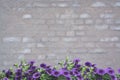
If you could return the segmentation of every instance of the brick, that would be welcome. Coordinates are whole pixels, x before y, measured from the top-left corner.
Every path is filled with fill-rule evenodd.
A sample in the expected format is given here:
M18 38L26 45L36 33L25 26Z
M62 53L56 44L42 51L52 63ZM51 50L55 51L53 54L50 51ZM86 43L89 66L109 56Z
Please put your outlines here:
M116 43L115 46L118 48L120 48L120 43Z
M93 7L105 7L107 5L105 3L101 2L96 2L91 5Z
M33 7L41 7L46 8L44 7L49 7L50 5L46 3L36 2L34 2L32 6Z
M22 41L23 43L30 42L34 42L34 39L30 37L23 37Z
M26 20L25 18L24 22L28 24L38 25L43 24L45 24L45 20L35 19L28 19Z
M89 50L89 53L93 54L91 53L101 54L99 53L104 54L105 54L106 51L105 50L100 48L96 48L96 49L91 50L93 49Z
M62 7L68 7L68 4L64 3L60 3L56 6L64 8Z
M24 46L27 48L32 48L36 47L36 43L28 43Z
M87 53L87 49L83 48L85 49L75 48L77 49L72 49L71 48L70 53L75 54L82 54Z
M28 54L32 52L31 49L27 48L19 50L18 49L17 53Z
M46 57L48 56L44 55L40 54L42 55L38 55L37 59L40 60L46 59Z
M71 29L74 30L84 30L85 27L80 25L81 26L77 25L79 26L72 26Z
M30 14L24 14L22 18L24 19L28 19L32 18L32 15Z
M108 29L108 25L95 25L95 29L100 30L107 30Z
M120 2L117 2L113 5L116 7L120 7Z
M112 30L119 31L120 30L120 26L111 26L110 29Z
M37 43L37 47L44 47L46 46L42 43Z
M95 44L93 43L85 43L85 47L89 47L87 48L91 47L89 48L94 47L95 47Z
M89 37L85 36L87 37L81 37L81 41L86 42L95 42L99 41L99 38L97 37L93 37L87 36Z
M83 31L76 31L75 34L77 36L84 36L85 34L85 32Z
M60 39L59 37L53 37L49 38L49 41L53 42L57 42L61 40Z
M103 24L105 22L101 19L96 19L95 23L98 24Z
M77 38L73 37L74 38L71 37L67 37L69 38L63 38L62 40L66 42L73 42L77 41Z
M109 25L114 24L114 20L112 19L106 19L105 22L107 24L111 24Z
M19 37L4 37L3 40L3 42L20 42L21 40L21 38Z
M20 60L25 59L25 55L21 54L23 55L19 55L17 59L18 59Z
M65 36L66 34L66 32L64 31L57 31L56 34L56 36Z
M82 6L78 3L74 3L73 5L72 3L72 7L78 7Z
M80 18L90 18L90 15L87 13L82 13L80 16Z
M93 24L93 20L89 19L87 19L86 21L85 19L85 24Z
M115 22L115 24L120 24L120 19L116 19Z
M101 15L100 13L100 18L113 18L114 14L105 13L105 15L103 12Z
M67 31L66 34L66 36L74 36L75 34L75 32L73 31Z
M117 37L104 37L106 38L101 38L100 41L103 42L107 42L111 41L114 42L115 41L119 41L119 38Z
M80 19L76 19L74 22L74 24L84 24L84 20Z

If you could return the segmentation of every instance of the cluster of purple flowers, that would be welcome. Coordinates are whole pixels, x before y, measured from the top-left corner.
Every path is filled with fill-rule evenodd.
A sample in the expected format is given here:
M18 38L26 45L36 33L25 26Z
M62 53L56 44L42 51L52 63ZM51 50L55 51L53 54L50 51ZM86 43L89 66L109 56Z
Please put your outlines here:
M58 67L53 67L49 65L43 64L45 63L40 64L40 66L35 66L34 63L36 62L32 61L28 62L29 63L25 62L22 61L20 65L14 64L16 65L14 65L16 69L9 68L11 69L1 71L0 74L0 80L120 80L120 69L118 69L118 73L116 74L114 70L110 67L102 69L101 69L97 67L96 68L96 64L93 64L89 62L85 62L85 64L83 65L80 64L80 60L79 59L75 59L72 61L68 61L70 60L66 59L65 62L60 62Z

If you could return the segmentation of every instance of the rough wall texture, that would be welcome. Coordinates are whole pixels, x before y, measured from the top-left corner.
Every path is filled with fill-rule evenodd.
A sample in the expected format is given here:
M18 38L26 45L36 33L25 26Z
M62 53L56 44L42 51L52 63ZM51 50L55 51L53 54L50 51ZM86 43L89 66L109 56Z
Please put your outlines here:
M116 68L120 67L120 0L0 0L0 69L4 69L6 67L12 66L12 64L18 62L22 59L31 60L36 60L36 62L45 62L49 64L57 64L58 61L61 60L65 59L66 55L70 57L70 59L77 58L81 58L82 62L86 61L90 61L99 64L97 65L101 67L110 66Z

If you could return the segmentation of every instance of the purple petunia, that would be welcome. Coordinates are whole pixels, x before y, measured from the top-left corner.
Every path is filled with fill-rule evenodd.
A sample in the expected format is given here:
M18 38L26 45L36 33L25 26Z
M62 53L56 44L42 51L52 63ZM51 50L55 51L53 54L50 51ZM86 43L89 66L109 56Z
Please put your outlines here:
M106 70L106 74L107 73L110 75L114 75L115 73L115 71L111 68L107 68Z
M118 73L120 74L120 69L118 69Z
M103 69L97 69L97 74L102 75L106 74L105 73L105 70Z
M85 62L85 65L82 65L78 62L81 60L77 59L73 60L75 61L69 61L71 62L67 61L65 62L61 64L60 65L60 69L59 66L55 67L49 66L44 63L40 64L40 66L38 67L34 65L34 61L30 61L29 63L24 63L26 64L23 63L20 67L19 65L14 69L11 68L7 70L2 70L4 71L0 72L0 80L118 80L120 79L120 69L118 69L118 72L119 74L115 74L115 70L110 67L103 69L99 69L101 68L96 67L96 65L89 62ZM64 66L64 63L66 64Z
M4 80L10 80L6 77L4 78L2 79Z
M40 77L40 73L39 72L35 72L37 73L34 73L32 77L34 78L32 79L38 79Z
M53 76L58 77L61 75L59 71L55 70L53 70L52 73Z
M89 62L85 62L85 66L91 67L93 65Z
M46 64L42 63L43 64L40 64L41 69L42 68L46 68L47 67Z

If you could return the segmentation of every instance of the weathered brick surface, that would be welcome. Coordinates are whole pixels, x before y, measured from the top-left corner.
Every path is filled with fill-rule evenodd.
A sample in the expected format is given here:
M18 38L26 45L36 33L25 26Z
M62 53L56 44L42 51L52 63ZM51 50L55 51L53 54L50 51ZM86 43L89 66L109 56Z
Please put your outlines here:
M43 62L47 62L45 63L56 65L59 60L63 60L67 56L69 56L71 60L72 59L80 57L83 62L88 61L90 61L96 63L101 67L110 66L116 69L116 68L120 67L120 12L120 1L118 0L0 0L0 70L7 68L13 64L14 63L18 62L22 59L31 60L35 60L39 62L37 63Z

